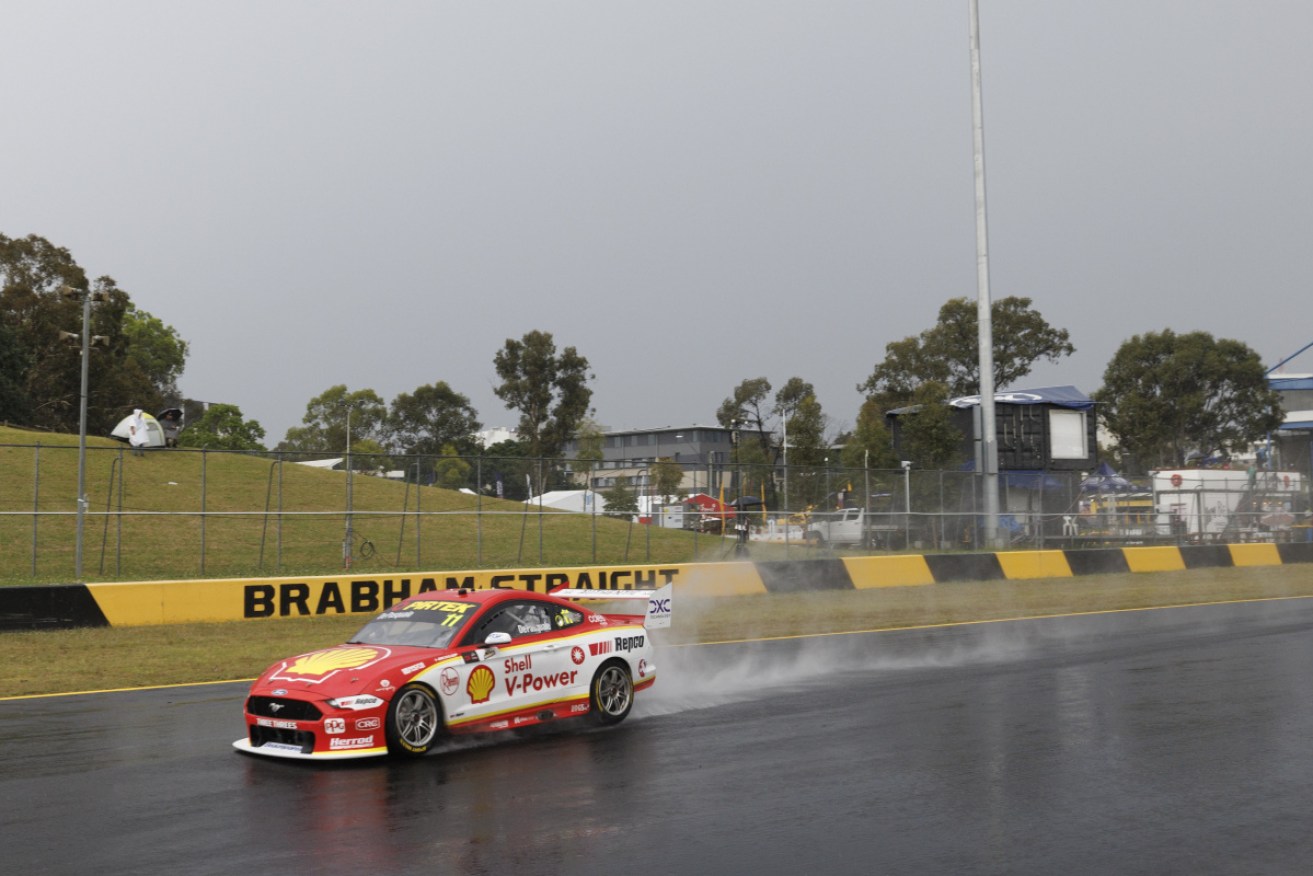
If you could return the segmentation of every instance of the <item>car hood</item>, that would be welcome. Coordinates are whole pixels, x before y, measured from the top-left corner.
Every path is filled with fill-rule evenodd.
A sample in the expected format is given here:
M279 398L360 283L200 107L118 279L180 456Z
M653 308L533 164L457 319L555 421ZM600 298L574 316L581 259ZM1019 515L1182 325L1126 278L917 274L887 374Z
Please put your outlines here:
M450 651L419 647L354 644L344 644L291 657L274 664L256 681L253 690L272 688L300 691L330 697L367 693L384 696L401 685L417 672L450 655Z

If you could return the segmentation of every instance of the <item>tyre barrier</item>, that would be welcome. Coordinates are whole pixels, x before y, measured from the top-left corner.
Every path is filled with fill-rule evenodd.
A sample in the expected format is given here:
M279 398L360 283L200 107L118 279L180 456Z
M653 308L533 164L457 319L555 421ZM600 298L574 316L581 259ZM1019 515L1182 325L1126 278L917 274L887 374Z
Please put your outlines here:
M443 589L500 587L544 591L563 585L594 589L650 589L673 583L676 596L719 597L758 594L916 586L967 581L1014 580L1248 566L1268 566L1313 562L1312 543L1252 543L1231 545L1163 546L960 554L892 555L773 561L414 573L384 577L294 577L0 586L0 630L149 625L375 613L416 593Z

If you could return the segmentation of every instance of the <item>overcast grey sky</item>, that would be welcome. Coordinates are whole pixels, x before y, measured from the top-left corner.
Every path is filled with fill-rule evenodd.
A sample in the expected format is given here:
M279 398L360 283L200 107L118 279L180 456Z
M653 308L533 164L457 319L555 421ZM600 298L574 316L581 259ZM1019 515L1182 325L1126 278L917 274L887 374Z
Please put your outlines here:
M392 397L442 379L469 397L487 426L515 421L494 395L493 356L507 338L540 328L591 360L597 420L613 428L713 423L716 407L744 377L809 379L836 427L854 422L862 382L891 342L930 327L946 298L976 295L967 0L560 2L119 2L11 0L0 29L2 108L0 234L38 234L69 250L91 276L107 274L191 344L181 390L203 401L235 403L267 429L270 447L301 419L309 399L336 383ZM1070 384L1091 393L1119 344L1137 332L1203 330L1249 343L1270 365L1313 340L1308 288L1313 262L1313 51L1313 5L1304 0L980 0L992 294L1028 296L1051 323L1068 329L1078 352L1058 366L1042 366L1025 385Z

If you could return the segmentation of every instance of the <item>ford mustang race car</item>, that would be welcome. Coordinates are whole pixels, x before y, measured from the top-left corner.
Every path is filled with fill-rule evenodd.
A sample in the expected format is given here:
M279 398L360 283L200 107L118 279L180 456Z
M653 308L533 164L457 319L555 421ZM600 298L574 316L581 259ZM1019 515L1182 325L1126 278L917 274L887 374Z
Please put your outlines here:
M613 591L558 589L551 594L505 589L428 591L402 601L370 620L348 643L279 661L254 682L244 706L247 736L232 743L241 753L314 760L366 757L386 754L423 755L450 734L509 730L564 718L587 718L598 724L616 724L629 714L636 693L654 684L656 671L649 629L670 625L671 587L656 590ZM629 600L636 613L612 615L578 603L582 600Z

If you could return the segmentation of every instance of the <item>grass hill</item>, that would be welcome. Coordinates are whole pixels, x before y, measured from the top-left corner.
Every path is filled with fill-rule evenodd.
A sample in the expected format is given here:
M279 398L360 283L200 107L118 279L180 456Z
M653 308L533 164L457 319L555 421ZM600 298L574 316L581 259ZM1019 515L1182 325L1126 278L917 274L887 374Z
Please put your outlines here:
M267 575L327 575L343 572L348 483L344 472L318 469L249 454L159 448L135 458L121 441L87 436L83 579L100 581ZM352 480L353 573L363 573L716 560L729 558L732 545L724 539L588 515L562 513L436 487L420 487L357 473ZM78 436L36 432L0 426L0 583L72 582L75 566Z

